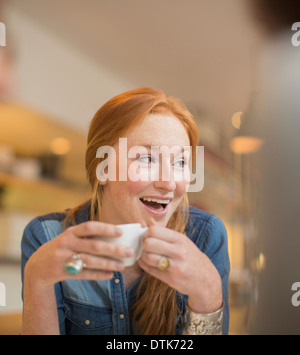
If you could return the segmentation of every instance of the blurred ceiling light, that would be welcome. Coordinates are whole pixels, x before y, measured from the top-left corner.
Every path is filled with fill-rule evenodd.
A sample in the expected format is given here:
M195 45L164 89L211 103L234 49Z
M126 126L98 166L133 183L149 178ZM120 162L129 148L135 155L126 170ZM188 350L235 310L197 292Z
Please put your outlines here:
M257 152L260 149L264 142L262 139L250 136L238 136L230 140L230 148L234 153L239 154L249 154Z
M67 154L70 150L71 148L71 144L69 140L65 138L61 137L60 137L53 139L50 144L51 150L54 154L59 155L63 155Z
M232 117L232 119L231 119L233 127L237 129L240 129L241 125L243 112L236 112Z

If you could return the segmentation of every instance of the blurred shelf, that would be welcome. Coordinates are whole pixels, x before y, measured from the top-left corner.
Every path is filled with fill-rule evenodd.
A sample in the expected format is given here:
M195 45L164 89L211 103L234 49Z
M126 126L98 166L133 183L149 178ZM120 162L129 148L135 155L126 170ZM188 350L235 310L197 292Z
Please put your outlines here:
M81 185L69 182L63 182L47 179L40 178L38 179L28 179L4 172L0 172L0 184L5 184L17 186L28 187L32 187L44 189L45 188L50 188L57 191L66 190L72 190L76 189L78 192L82 192L86 193L87 189L86 185Z
M11 174L0 172L0 185L4 188L2 200L2 207L6 210L15 210L40 214L63 210L74 206L87 200L90 194L88 186L71 183L47 180L48 179L27 179Z

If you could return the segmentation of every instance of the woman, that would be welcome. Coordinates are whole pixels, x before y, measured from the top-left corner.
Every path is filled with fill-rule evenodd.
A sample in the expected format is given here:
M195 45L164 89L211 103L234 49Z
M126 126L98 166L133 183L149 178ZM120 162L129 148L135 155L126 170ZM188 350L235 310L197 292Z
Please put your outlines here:
M101 107L91 122L86 153L86 171L92 190L91 200L67 212L51 214L34 219L25 229L22 243L23 297L24 301L23 320L23 334L189 334L200 333L211 334L228 332L228 288L229 266L226 229L217 217L188 206L187 197L188 179L175 179L175 175L183 171L188 164L181 148L191 145L194 151L198 142L198 130L193 117L182 102L159 91L147 87L126 92L113 98ZM136 156L127 155L128 177L131 164L139 163L136 173L154 172L155 179L133 179L131 170L131 179L101 179L97 169L101 160L96 157L98 149L105 146L114 147L117 162L119 157L119 141L121 137L126 138L128 152L132 147L138 147ZM90 237L98 235L117 239L121 232L117 224L138 223L149 227L143 236L143 252L140 258L133 266L127 267L116 258L129 256L133 253L130 248ZM180 147L170 158L162 161L150 147ZM65 266L73 255L73 263L80 262L79 273L71 274L66 271ZM123 160L116 168L117 178L124 165ZM167 170L169 179L162 178L161 169ZM207 320L205 328L199 321Z

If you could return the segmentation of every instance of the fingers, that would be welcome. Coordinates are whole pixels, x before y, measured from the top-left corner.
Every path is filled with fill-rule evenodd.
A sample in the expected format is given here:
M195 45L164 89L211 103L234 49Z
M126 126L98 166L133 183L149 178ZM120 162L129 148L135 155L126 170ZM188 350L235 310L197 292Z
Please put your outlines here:
M122 235L122 230L117 226L112 224L104 223L96 221L88 221L75 226L71 227L68 229L71 233L77 237L81 238L82 237L103 236L112 238L116 238Z
M150 265L147 263L142 260L144 259L139 259L138 264L144 271L161 280L167 283L172 287L173 287L173 283L172 279L173 277L171 272L170 274L168 269L168 271L161 271L158 267L158 265L153 265L155 266Z
M61 270L64 274L63 278L70 278L90 280L107 280L113 278L115 272L121 272L125 267L124 263L118 259L132 256L133 252L131 248L124 245L114 243L113 240L122 234L122 230L113 225L96 222L87 222L67 229L56 241L57 250L61 252L54 252L61 260L62 264L73 254L78 254L84 265L83 270L78 274L73 275L67 274L62 266ZM99 239L97 236L104 236L104 240ZM113 238L112 241L108 239Z
M170 243L167 241L149 236L144 239L143 246L143 251L147 253L159 254L160 255L171 256L175 254L176 253L176 249L174 243Z
M85 269L108 271L123 271L125 266L122 260L118 260L110 258L100 257L88 254L80 254L81 259L85 265Z
M117 258L129 257L132 256L133 252L132 248L126 246L121 244L117 244L95 238L89 238L83 239L77 238L73 238L72 243L72 251L79 253L85 253L94 255L99 256L103 256Z
M151 224L153 225L150 225L147 231L143 234L144 241L148 238L154 238L158 239L163 240L169 243L176 243L181 239L183 235L180 233L170 229L161 226L156 224Z
M147 264L148 267L157 268L157 267L162 256L166 256L172 259L177 259L180 252L180 247L181 243L177 243L179 242L183 236L175 231L158 225L155 222L153 218L148 218L147 223L149 227L147 231L143 234L143 252L141 258L141 262Z
M153 253L143 253L141 257L141 260L149 266L156 268L158 268L160 261L163 256L168 256L166 255L161 255ZM172 259L173 258L168 257L170 264Z
M139 264L145 271L158 278L169 283L174 275L182 268L187 257L187 252L189 244L186 236L185 235L170 229L158 225L148 220L149 229L145 232L143 242L143 252L139 261ZM159 264L163 256L167 257L170 263L170 266L167 272L159 269Z
M108 238L119 238L122 234L122 230L118 227L112 224L103 223L101 222L89 221L70 228L66 231L68 236L67 240L68 248L77 253L83 253L107 257L118 258L129 257L133 254L133 250L127 246L110 242ZM99 237L104 237L104 239L96 238Z

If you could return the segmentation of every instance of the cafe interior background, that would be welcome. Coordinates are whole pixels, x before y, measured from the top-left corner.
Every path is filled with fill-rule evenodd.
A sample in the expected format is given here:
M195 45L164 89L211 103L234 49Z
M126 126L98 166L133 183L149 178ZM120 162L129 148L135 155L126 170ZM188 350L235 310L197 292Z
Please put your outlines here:
M100 1L86 0L1 0L0 5L0 21L6 25L6 47L0 47L0 280L6 287L6 306L0 306L0 334L19 334L21 327L21 315L22 309L20 267L20 243L24 227L35 216L68 208L88 199L89 191L84 172L84 154L89 123L97 109L111 97L126 90L142 86L156 87L182 99L194 114L200 129L200 144L205 146L205 179L203 191L190 193L189 199L192 205L217 215L226 224L231 264L230 285L230 334L247 334L254 316L257 296L256 276L264 268L265 257L259 248L259 239L255 225L257 198L257 175L252 166L260 142L235 141L247 115L256 82L259 54L266 40L265 35L254 22L246 2L238 0L154 0L148 1L128 0Z

